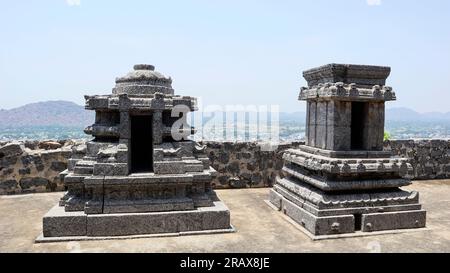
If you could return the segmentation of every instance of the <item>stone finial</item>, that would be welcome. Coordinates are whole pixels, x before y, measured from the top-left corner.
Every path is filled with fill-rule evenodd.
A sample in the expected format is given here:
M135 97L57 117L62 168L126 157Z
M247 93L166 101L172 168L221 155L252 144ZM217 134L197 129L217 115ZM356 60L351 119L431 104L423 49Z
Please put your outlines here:
M156 68L152 65L146 64L137 64L133 66L134 70L147 70L154 71L155 69Z
M142 95L151 95L157 92L163 93L165 95L174 95L174 91L171 85L173 80L157 71L155 71L155 67L153 65L145 64L135 64L133 70L128 73L124 76L116 78L116 85L113 89L113 94L117 94Z

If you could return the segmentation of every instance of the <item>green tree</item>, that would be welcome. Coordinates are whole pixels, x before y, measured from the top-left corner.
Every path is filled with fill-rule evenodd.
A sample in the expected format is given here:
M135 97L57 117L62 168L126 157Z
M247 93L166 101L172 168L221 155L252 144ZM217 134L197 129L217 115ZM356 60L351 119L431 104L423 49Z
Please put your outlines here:
M391 136L389 132L384 132L384 141L389 141L391 138Z

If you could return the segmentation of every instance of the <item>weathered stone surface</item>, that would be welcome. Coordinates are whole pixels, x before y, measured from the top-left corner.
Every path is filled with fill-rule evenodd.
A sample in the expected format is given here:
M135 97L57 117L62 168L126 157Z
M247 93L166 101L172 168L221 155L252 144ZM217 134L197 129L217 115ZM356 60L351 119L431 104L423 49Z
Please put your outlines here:
M21 154L12 156L7 156L0 159L0 181L6 181L11 180L22 181L23 183L17 183L16 188L7 191L0 189L0 194L22 193L30 192L29 185L31 180L36 180L32 183L44 184L44 181L36 182L37 177L51 181L47 187L42 185L33 188L31 192L40 192L60 190L64 189L63 183L59 177L60 172L64 170L71 152L71 147L76 147L80 145L80 141L74 141L68 140L57 142L64 147L54 150L44 150L39 148L41 142L37 141L23 141L14 143L14 147L27 147ZM18 153L18 149L13 153ZM21 188L23 184L26 188ZM45 145L44 147L50 148Z
M13 142L14 143L9 143L1 147L0 148L0 158L14 156L21 155L24 151L24 147L21 143Z
M0 189L7 191L8 190L15 189L18 185L17 181L15 180L8 180L4 181L1 181L0 184Z
M51 163L50 169L57 172L61 172L65 170L66 168L67 170L67 164L68 163L64 162L55 161Z
M8 169L3 169L2 174L3 178L4 177L8 176L14 173L14 169L12 168L6 168Z
M281 171L283 164L282 157L283 151L289 148L298 147L302 142L280 144L277 150L271 152L261 151L261 146L254 142L239 142L234 144L234 146L229 143L213 142L203 142L202 144L206 145L206 152L210 160L213 167L218 171L218 175L213 180L214 188L231 188L254 187L265 187L273 185L274 179L277 175L281 175Z
M195 210L182 212L178 211L169 213L160 212L148 213L140 213L89 215L87 218L87 236L116 236L146 234L173 233L192 231L230 229L229 212L225 205L220 202L216 202L214 207L200 208Z
M418 180L443 179L447 179L450 178L450 140L393 140L384 142L384 148L387 150L391 150L395 156L399 156L408 157L410 162L413 167L413 172L408 173L408 177Z
M19 169L19 174L22 175L26 175L31 173L31 170L28 168L24 168L26 169Z
M228 184L230 188L235 188L237 189L242 188L246 188L248 185L249 181L244 178L245 179L242 179L238 177L229 178L227 177L226 181L225 180L223 184L225 184L227 182L230 184Z
M21 188L24 190L30 189L35 187L39 188L40 187L46 187L49 185L50 181L47 179L39 177L35 177L31 178L22 178L19 183Z
M18 157L16 156L8 156L0 159L0 167L2 168L6 168L11 167L17 163Z
M418 211L413 211L389 213L383 213L362 215L362 232L368 232L379 231L401 229L409 229L422 228L426 227L426 211L422 210L416 210Z
M68 212L64 211L64 207L61 207L57 205L50 210L43 218L43 233L44 237L51 237L74 236L85 236L86 234L87 215L82 212Z

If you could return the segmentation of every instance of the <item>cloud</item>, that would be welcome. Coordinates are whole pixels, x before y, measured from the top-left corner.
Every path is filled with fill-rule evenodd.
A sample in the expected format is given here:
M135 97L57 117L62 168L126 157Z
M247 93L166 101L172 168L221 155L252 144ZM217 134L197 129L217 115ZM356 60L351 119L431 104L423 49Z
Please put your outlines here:
M366 0L367 4L370 6L378 6L382 4L382 0Z
M81 0L66 0L67 5L72 6L80 6L81 4Z

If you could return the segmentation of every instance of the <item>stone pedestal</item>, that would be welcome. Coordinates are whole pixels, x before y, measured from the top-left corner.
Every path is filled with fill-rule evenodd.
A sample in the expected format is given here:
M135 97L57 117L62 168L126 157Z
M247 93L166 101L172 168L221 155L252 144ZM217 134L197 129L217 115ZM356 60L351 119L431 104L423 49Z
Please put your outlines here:
M392 158L390 151L383 151L384 121L385 102L396 100L395 93L385 83L390 73L390 67L331 64L304 72L304 76L309 86L301 89L299 100L307 100L306 145L286 151L283 156L284 162L283 177L279 177L270 193L270 202L278 209L298 223L313 236L321 236L352 233L421 228L426 226L426 214L419 202L419 193L402 190L401 187L410 185L410 180L404 177L413 169L405 158Z
M197 110L195 98L175 95L171 86L172 80L155 71L152 65L136 65L133 71L117 79L112 95L86 96L86 109L96 111L96 123L86 128L85 132L95 137L86 144L86 157L69 159L69 169L62 173L68 192L61 200L43 219L43 239L75 236L95 237L174 233L215 230L232 231L230 223L230 213L224 204L220 202L211 187L211 180L216 171L209 165L209 160L205 153L205 147L186 139L196 131L185 124L173 126L180 118L179 109L173 110L178 107L186 112Z

